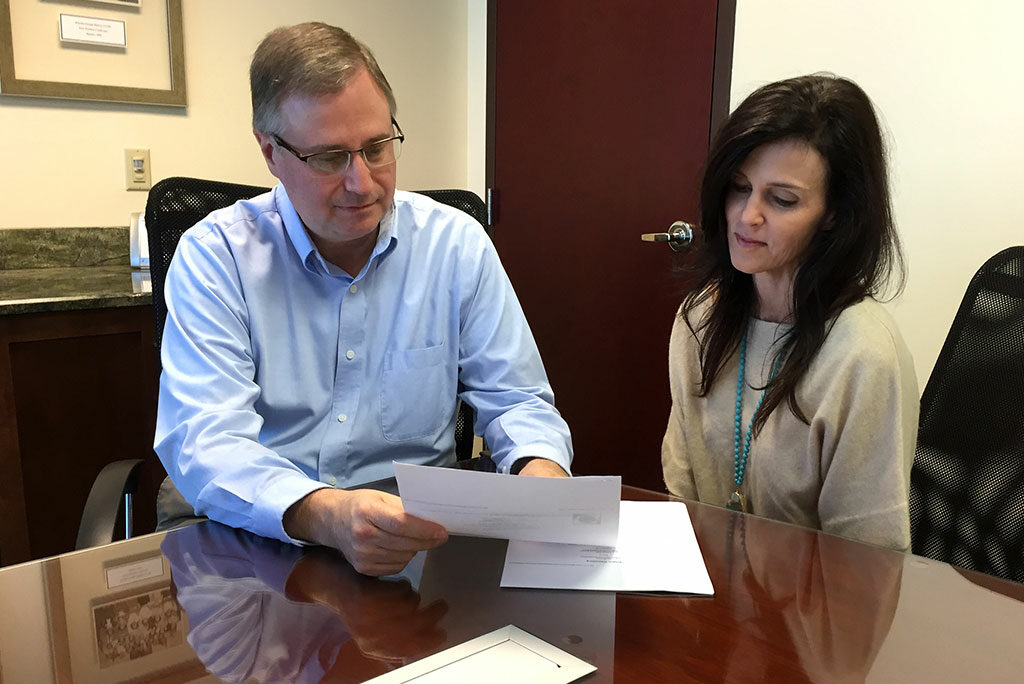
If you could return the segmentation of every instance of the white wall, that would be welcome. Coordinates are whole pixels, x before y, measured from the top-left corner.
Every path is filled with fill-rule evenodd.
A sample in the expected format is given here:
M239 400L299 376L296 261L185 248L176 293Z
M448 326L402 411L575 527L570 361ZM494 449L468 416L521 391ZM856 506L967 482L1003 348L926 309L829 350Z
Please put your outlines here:
M731 100L733 106L759 85L781 78L823 70L854 79L872 97L891 135L891 164L896 216L909 264L907 286L903 296L890 305L915 358L919 383L922 390L971 276L984 260L1004 247L1024 243L1024 229L1016 201L1024 190L1018 162L1024 150L1024 48L1019 32L1024 23L1024 4L1011 0L978 3L926 0L738 0Z
M123 148L150 148L154 182L170 175L188 175L259 184L273 184L251 135L247 69L253 49L266 32L279 25L317 19L344 27L373 48L398 97L399 119L408 138L398 167L400 188L465 187L470 156L467 147L467 84L468 0L288 0L184 0L183 7L185 54L189 105L187 109L0 96L0 228L128 225L130 213L144 209L146 193L124 190Z
M486 58L487 52L487 0L467 0L467 158L466 183L464 187L476 193L482 198L486 199L486 102L487 78Z

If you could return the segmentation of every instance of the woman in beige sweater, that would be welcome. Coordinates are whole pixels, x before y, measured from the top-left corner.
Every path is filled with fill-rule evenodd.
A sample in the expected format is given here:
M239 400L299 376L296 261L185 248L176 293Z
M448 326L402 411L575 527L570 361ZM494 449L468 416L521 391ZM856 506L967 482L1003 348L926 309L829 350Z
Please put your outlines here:
M910 546L908 506L909 475L916 440L919 396L911 356L892 319L875 299L885 288L893 271L902 285L903 259L892 219L883 141L870 100L854 82L828 75L811 75L769 84L752 93L728 118L710 149L701 192L701 251L692 268L682 271L689 287L672 332L669 361L673 407L661 454L665 479L671 493L902 550Z

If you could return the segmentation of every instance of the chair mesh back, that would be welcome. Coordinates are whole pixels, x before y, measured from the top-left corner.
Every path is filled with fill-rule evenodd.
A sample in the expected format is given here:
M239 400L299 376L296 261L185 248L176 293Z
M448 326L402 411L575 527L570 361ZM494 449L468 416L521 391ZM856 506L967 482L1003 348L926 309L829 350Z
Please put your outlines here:
M268 191L267 187L246 185L184 177L172 177L159 182L150 190L145 211L145 221L148 234L156 346L158 355L167 311L164 296L164 279L179 240L184 232L214 211ZM464 211L487 229L487 215L486 206L479 196L469 191L456 189L418 191L437 201ZM460 460L472 457L474 412L468 404L460 401L456 423L456 456Z
M182 234L213 211L226 207L240 200L252 198L269 190L265 187L245 185L183 177L171 177L158 182L149 192L145 214L145 222L148 235L156 345L159 352L164 324L167 312L164 296L164 279L179 240Z
M1004 250L987 261L972 279L922 396L918 444L912 471L910 498L913 552L1006 579L1024 581L1024 346L1024 246Z
M470 191L458 189L442 189L440 190L421 190L416 192L431 198L436 201L458 209L468 214L489 232L489 228L486 204L479 196Z

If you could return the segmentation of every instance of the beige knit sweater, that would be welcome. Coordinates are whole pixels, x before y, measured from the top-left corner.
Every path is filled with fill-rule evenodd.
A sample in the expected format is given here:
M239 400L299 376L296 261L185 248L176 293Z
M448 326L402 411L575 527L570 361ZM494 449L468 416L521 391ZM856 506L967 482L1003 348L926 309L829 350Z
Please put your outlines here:
M751 513L903 551L910 546L908 503L909 475L916 443L920 396L911 355L889 314L874 299L865 299L842 312L797 388L797 400L811 425L799 421L784 400L752 442L742 489ZM669 369L673 405L661 453L665 481L672 494L723 506L733 491L733 438L738 360L736 355L725 365L708 397L698 397L700 374L697 343L682 317L677 317L670 340ZM761 393L771 369L773 345L787 329L786 325L751 319L748 332L741 443ZM703 309L692 313L695 328Z

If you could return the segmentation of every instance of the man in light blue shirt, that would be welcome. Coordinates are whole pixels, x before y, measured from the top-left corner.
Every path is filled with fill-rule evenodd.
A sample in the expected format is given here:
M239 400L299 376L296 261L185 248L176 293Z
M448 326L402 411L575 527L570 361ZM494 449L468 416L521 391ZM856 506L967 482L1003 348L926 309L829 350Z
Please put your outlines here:
M567 476L573 452L568 428L553 406L553 396L526 320L489 239L471 217L416 194L395 191L396 163L404 137L396 121L394 95L369 50L342 29L313 22L274 30L258 46L250 69L254 133L270 171L282 182L269 193L211 214L183 236L166 278L167 319L162 346L163 369L155 448L176 486L198 514L266 536L339 548L359 572L377 575L399 571L417 551L442 544L448 535L442 526L404 514L399 498L378 491L340 489L393 475L392 460L429 464L452 463L456 401L459 396L477 410L476 427L487 440L499 471L542 476Z

